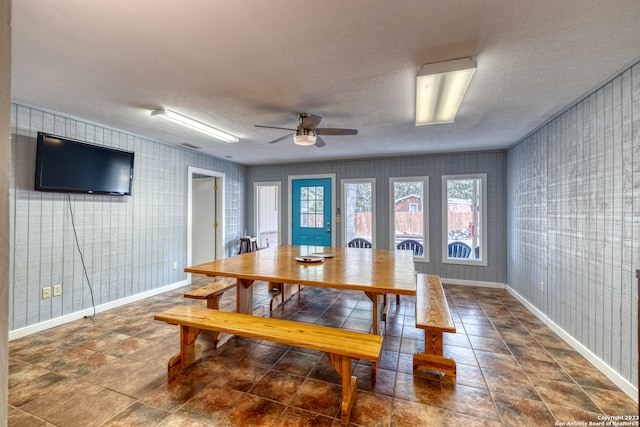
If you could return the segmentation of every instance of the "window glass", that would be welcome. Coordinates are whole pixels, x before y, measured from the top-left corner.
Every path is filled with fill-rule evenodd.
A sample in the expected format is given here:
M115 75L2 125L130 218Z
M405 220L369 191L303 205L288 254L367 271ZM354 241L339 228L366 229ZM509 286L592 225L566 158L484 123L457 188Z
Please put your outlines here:
M322 228L324 221L323 211L324 207L323 201L324 193L324 189L321 185L314 187L301 187L300 216L300 224L302 228Z
M486 231L486 175L464 175L460 176L443 176L443 262L462 263L482 263L486 265L485 245Z
M428 261L428 228L427 224L428 218L428 177L412 177L410 178L393 178L389 181L392 196L391 216L393 220L391 224L392 228L392 242L395 249L413 250L416 261Z
M358 247L374 247L375 242L374 240L375 220L374 209L375 205L374 200L374 190L375 180L372 179L368 180L343 180L343 210L342 214L343 232L345 246Z

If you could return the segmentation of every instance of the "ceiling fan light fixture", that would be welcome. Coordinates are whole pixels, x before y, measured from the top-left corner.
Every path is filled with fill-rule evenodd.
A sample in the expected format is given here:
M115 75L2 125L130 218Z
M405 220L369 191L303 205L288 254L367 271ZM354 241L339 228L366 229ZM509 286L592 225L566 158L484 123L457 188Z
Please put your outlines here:
M293 137L294 143L297 145L305 146L314 145L316 142L316 137L315 133L301 134L296 133Z
M461 58L454 60L428 64L424 64L417 74L416 83L416 126L453 122L478 64L470 58Z
M238 142L239 138L202 122L171 110L165 109L158 109L151 112L151 117L159 117L181 125L190 129L195 130L228 143Z

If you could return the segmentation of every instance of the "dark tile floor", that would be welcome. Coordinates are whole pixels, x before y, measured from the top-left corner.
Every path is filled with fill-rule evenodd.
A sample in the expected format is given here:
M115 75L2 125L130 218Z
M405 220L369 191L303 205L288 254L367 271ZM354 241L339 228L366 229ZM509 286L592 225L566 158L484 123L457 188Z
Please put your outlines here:
M236 337L216 351L207 346L211 337L205 333L199 336L205 350L204 359L167 382L166 363L178 351L178 328L152 320L153 314L179 303L204 304L182 298L184 288L98 314L94 320L84 319L10 342L9 375L9 426L36 426L339 426L340 380L325 356L313 351ZM370 365L358 362L353 369L360 389L350 418L353 426L554 426L558 422L596 422L601 415L637 415L637 404L503 290L445 285L445 289L459 333L445 335L445 353L457 361L458 379L412 370L412 353L423 348L423 331L415 328L414 299L403 295L399 307L392 298L376 386L370 385ZM309 287L270 315L367 332L371 327L371 304L364 294ZM254 305L269 307L270 292L264 282L255 286ZM234 291L224 295L222 309L234 307ZM200 278L193 286L202 285L206 279Z

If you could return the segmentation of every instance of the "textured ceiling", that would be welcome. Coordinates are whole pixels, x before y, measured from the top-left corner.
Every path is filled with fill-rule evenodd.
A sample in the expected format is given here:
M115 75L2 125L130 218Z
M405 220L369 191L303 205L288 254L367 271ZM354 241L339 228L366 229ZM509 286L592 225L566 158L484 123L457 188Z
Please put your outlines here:
M134 0L89 1L85 0L14 0L12 7L12 99L64 113L166 143L189 143L204 147L199 151L245 164L259 164L494 149L504 149L640 57L640 0L538 0L534 1L492 0L329 0L312 2L301 0ZM422 64L468 56L475 58L479 66L454 124L415 127L415 72ZM255 128L254 124L295 128L297 112L308 112L324 117L321 127L358 128L358 136L325 136L325 148L295 146L291 139L269 146L267 142L285 135L285 131ZM150 117L151 109L170 108L235 134L241 142L225 144Z

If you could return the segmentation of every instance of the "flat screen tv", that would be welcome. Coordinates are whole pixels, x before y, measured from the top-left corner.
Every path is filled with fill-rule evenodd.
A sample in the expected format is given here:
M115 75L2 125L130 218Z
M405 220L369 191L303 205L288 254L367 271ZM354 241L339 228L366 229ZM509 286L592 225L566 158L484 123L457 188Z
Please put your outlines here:
M61 192L109 195L131 195L134 163L134 153L108 147L100 146L45 133L38 132L36 157L35 190Z

